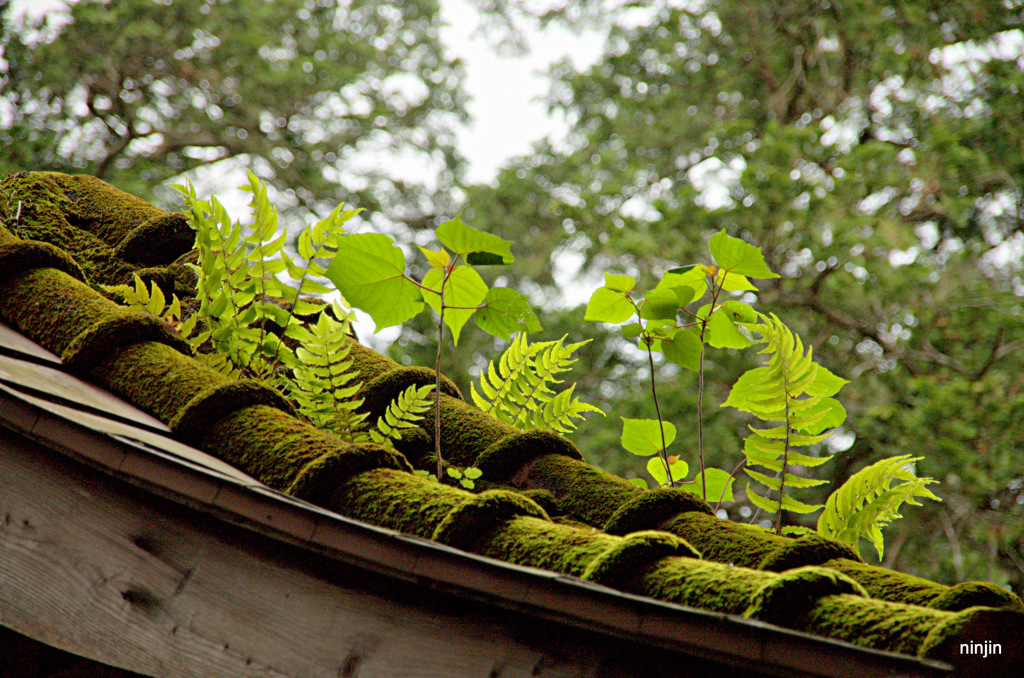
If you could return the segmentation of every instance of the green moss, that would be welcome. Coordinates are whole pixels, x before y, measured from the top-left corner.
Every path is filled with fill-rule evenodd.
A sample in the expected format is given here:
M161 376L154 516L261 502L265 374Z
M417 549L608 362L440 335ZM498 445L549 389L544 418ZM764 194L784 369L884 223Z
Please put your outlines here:
M753 526L722 520L703 512L688 512L664 523L664 529L685 539L696 547L707 560L773 571L782 571L796 567L822 564L836 557L857 558L853 551L842 544L813 535L795 538L776 535Z
M190 359L174 349L163 344L147 342L128 346L115 355L109 356L94 366L90 374L111 391L167 423L171 423L194 397L219 385L231 383L229 378Z
M353 362L353 370L359 373L360 379L365 385L384 373L389 372L401 367L399 363L363 345L353 338L349 340L349 355Z
M665 522L682 513L698 512L713 515L713 509L697 494L677 488L664 487L642 492L634 498L620 506L606 523L603 529L608 533L621 535L645 529L660 529Z
M766 584L754 594L744 616L782 626L790 626L805 612L819 603L820 599L826 596L844 594L866 597L867 594L861 586L848 577L834 570L820 567L802 567L782 573L778 578Z
M480 543L478 552L483 555L500 559L515 564L551 570L560 573L581 577L590 562L619 543L622 538L608 535L595 529L564 525L533 517L525 516L514 518L506 522L500 530L492 531L486 541Z
M956 676L984 675L989 676L1019 674L1024 658L1024 614L1017 610L973 607L945 618L930 629L917 651L920 656L947 662L957 667ZM999 645L999 653L987 652L987 656L978 653L985 647L991 648Z
M852 560L841 558L829 561L824 565L842 572L861 584L872 597L892 601L950 611L956 611L979 605L994 607L1006 607L1019 610L1024 609L1019 598L1012 593L991 583L970 582L949 586L936 583L925 579Z
M376 445L351 445L274 407L263 405L253 405L227 413L220 420L205 421L199 443L201 449L240 469L269 486L284 491L289 490L323 495L326 485L343 483L355 473L381 465L404 466L395 455ZM313 477L317 473L332 473L332 477Z
M526 432L513 432L499 439L486 448L476 459L473 465L480 469L487 478L497 482L511 481L525 467L539 457L551 454L559 455L582 461L583 457L578 448L563 436L551 431L542 430Z
M345 443L336 446L305 464L291 483L285 488L284 492L315 504L325 506L330 504L332 494L343 484L353 476L373 469L384 468L396 469L408 472L412 470L407 461L393 450L379 445L367 444L356 445Z
M637 593L663 600L712 611L740 615L747 609L753 596L767 584L778 578L777 574L689 558L665 558L652 564L636 581L635 588Z
M89 371L95 364L104 358L116 354L120 349L133 344L147 342L162 343L185 355L191 355L191 347L169 324L157 317L144 313L131 313L123 316L109 316L101 319L75 337L63 352L61 357L66 366L71 370L82 373Z
M506 436L519 432L515 428L487 414L461 400L442 395L441 406L441 425L442 455L444 459L458 466L471 466L490 445ZM434 427L427 425L423 428L432 436Z
M458 548L471 551L478 542L485 540L492 531L499 529L511 518L519 516L530 516L545 520L550 520L542 508L527 498L519 494L505 490L490 490L477 495L468 497L449 513L430 537L434 540Z
M85 274L77 262L61 249L51 244L33 241L23 241L15 239L11 239L0 244L0 279L6 279L26 271L43 268L52 268L63 272L80 281L85 281Z
M235 411L256 405L262 405L275 408L295 417L295 413L290 403L275 389L261 382L253 380L238 380L212 386L195 395L175 416L169 424L172 429L180 438L189 442L196 442L200 440L208 426L217 421L225 418Z
M614 588L625 590L630 590L634 581L654 562L670 556L682 556L692 558L700 558L700 554L683 540L663 532L653 531L641 531L626 536L619 542L592 560L588 564L582 575L583 579Z
M136 265L168 264L193 246L194 238L183 215L167 213L94 177L44 172L27 172L9 176L0 183L0 193L21 206L17 229L21 237L49 242L66 250L83 266L92 280L108 284L124 282Z
M578 460L559 454L551 454L538 458L525 469L525 478L521 482L516 478L515 485L528 489L541 489L549 491L557 499L560 511L567 516L581 521L589 525L603 526L622 505L632 500L644 490L618 477Z
M915 655L932 629L949 619L950 613L851 595L840 595L822 598L802 616L800 628L809 633L838 639L871 648Z
M15 275L0 282L0 315L22 333L58 355L62 354L75 337L101 319L128 315L128 311L99 295L86 285L63 272L52 268L40 268Z
M377 469L356 475L337 488L330 498L328 508L347 516L404 533L429 539L452 510L471 495L466 491L406 473L387 469Z
M558 506L557 501L554 496L548 490L528 490L520 491L520 494L530 499L539 505L546 512L549 517L554 517L558 515L560 510Z

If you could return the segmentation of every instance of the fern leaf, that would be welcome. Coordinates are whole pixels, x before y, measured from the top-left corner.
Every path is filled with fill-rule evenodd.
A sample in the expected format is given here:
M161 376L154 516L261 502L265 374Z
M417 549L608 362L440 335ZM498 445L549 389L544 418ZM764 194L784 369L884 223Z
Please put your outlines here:
M905 468L922 458L901 455L881 460L852 475L844 484L829 497L817 524L817 532L823 536L847 543L859 554L859 542L862 537L871 542L881 560L884 554L884 543L881 529L900 517L899 509L905 503L919 505L918 498L942 500L928 489L927 485L938 482L931 478L919 478ZM893 481L902 481L894 487Z
M587 342L564 345L565 336L556 341L530 343L524 333L520 333L513 340L497 362L491 360L479 379L479 390L471 383L471 397L478 408L522 430L550 429L563 433L571 432L577 425L575 419L580 419L588 412L603 412L594 406L583 402L573 396L574 386L557 393L552 387L562 382L557 376L570 370L576 359L572 357L576 350Z
M428 396L434 391L434 385L428 384L420 387L412 385L394 399L389 405L384 415L378 418L375 429L369 430L369 435L372 441L393 448L393 441L401 439L401 431L418 427L418 422L422 420L433 406L433 399Z

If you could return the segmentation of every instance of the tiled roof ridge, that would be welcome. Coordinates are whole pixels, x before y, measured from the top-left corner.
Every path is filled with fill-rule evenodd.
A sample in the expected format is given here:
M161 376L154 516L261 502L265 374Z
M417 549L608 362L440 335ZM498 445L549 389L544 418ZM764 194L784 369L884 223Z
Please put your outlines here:
M475 494L413 476L405 456L379 446L348 444L296 418L284 407L251 388L233 387L247 395L234 405L222 395L193 419L191 436L202 449L274 487L352 517L511 562L575 575L642 595L724 613L741 614L799 630L878 648L957 662L956 642L974 637L1016 639L1024 632L1024 616L1017 598L983 582L949 587L924 580L904 581L905 576L861 563L831 545L794 546L801 540L773 537L714 517L704 503L677 490L644 491L583 462L573 444L554 434L523 434L461 401L456 394L443 396L442 430L448 454L457 465L477 464L496 481L514 484L525 490L547 490L570 518L596 526L591 528L552 522L542 508L520 493L498 489ZM80 360L76 370L166 422L180 421L190 407L232 390L233 381L197 363L163 334L146 329L129 342L108 335L109 350L89 349L89 361ZM115 320L131 327L129 313L62 269L60 256L39 258L37 267L0 271L0 316L27 336L62 356L93 330ZM33 220L58 218L60 213L37 203L20 210L13 224L11 210L1 211L0 252L36 245L24 239L47 229L62 230ZM404 369L363 347L361 358L375 375L366 385L368 404L385 401ZM127 193L85 177L95 212L116 215ZM931 608L868 597L909 586L922 603L943 603ZM40 174L45 190L67 191L77 177ZM88 270L126 270L101 252L86 257ZM971 599L993 601L1003 609L978 606L952 611ZM0 211L13 189L10 178L0 183ZM761 570L727 559L752 553ZM17 175L17 189L33 188L34 175ZM825 549L824 567L800 561ZM177 223L154 214L143 223ZM127 204L138 215L137 198ZM48 205L61 204L59 196L49 198ZM501 460L506 451L516 463Z

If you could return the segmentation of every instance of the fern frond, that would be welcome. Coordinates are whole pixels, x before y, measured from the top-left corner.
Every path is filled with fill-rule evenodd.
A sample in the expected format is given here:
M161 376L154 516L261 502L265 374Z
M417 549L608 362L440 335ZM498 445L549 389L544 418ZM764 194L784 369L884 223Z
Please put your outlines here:
M168 304L165 296L159 286L152 280L148 286L137 273L133 273L133 285L100 285L104 290L119 295L130 310L145 312L160 318L172 324L179 323L181 316L180 298L172 294L172 301Z
M562 383L558 375L570 370L576 361L572 354L587 342L564 345L565 336L556 341L530 343L525 334L519 333L496 363L492 360L480 376L480 392L471 383L471 397L479 408L522 430L552 429L564 433L572 432L576 425L574 418L582 418L585 412L603 412L597 407L582 402L573 396L574 386L557 394L551 386Z
M366 415L357 411L363 401L355 396L362 387L350 355L348 316L342 314L342 320L335 320L325 311L320 314L315 326L310 329L298 326L292 329L292 335L299 339L302 345L296 350L297 364L292 370L293 377L289 382L289 394L297 404L299 411L317 426L334 432L346 439L357 442L369 439L363 425Z
M787 495L787 489L804 489L826 483L790 472L797 466L819 466L829 458L796 453L795 448L819 444L831 434L830 429L842 423L846 412L832 397L846 382L813 361L812 350L774 315L758 314L759 323L744 323L765 347L759 352L768 355L767 365L750 370L740 377L723 406L733 406L773 425L763 428L749 426L752 433L743 446L748 468L743 469L751 480L769 490L769 494L760 494L748 485L747 494L752 504L765 511L778 514L775 531L781 532L781 510L810 513L823 506L800 502ZM754 470L755 465L771 471L773 475Z
M376 424L376 428L369 431L369 435L372 441L393 448L393 441L401 439L401 431L417 427L419 422L424 418L433 405L433 399L428 396L434 391L434 385L429 384L419 387L412 385L394 399L389 405L384 415L380 416Z
M901 518L899 510L904 503L920 505L916 498L942 500L928 489L927 485L938 482L931 478L916 476L907 468L923 457L901 455L881 460L852 475L844 484L829 497L817 524L817 532L823 536L848 544L859 554L859 540L864 538L871 542L877 552L879 560L883 559L884 545L881 530L894 520ZM903 481L894 486L893 481Z

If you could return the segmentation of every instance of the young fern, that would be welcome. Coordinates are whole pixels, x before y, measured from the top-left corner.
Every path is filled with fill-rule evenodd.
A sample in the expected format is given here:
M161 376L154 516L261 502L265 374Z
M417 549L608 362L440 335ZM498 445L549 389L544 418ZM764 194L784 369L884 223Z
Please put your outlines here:
M130 310L145 312L160 318L173 325L180 328L181 322L181 305L177 295L172 295L171 303L167 302L166 297L160 288L155 282L150 282L149 287L137 273L133 273L133 285L100 285L104 290L119 295Z
M364 401L355 397L361 385L352 369L353 361L350 356L349 331L350 320L346 311L335 304L333 313L342 320L336 320L326 311L321 313L315 325L310 329L296 323L292 335L301 343L295 353L297 361L293 369L288 394L296 403L300 412L319 428L331 431L348 440L358 442L370 440L370 435L365 429L364 421L367 415L357 411Z
M781 513L783 509L801 513L810 513L822 507L799 501L788 495L786 490L810 488L827 482L796 475L790 471L796 466L813 467L824 463L830 459L803 454L795 449L820 443L831 434L825 430L840 425L845 418L845 410L833 397L846 382L813 361L811 349L805 349L799 337L795 335L774 315L768 316L758 313L759 323L744 323L766 346L761 352L770 355L767 365L749 370L736 382L723 406L731 406L754 415L763 421L776 424L767 428L749 427L753 434L745 440L746 472L749 477L776 495L775 500L757 492L748 483L747 494L750 501L761 510L777 514L775 531L781 533ZM750 466L760 466L775 475L753 470Z
M582 402L573 395L575 385L557 394L550 386L561 383L556 375L569 371L577 359L571 355L586 342L564 345L565 336L556 341L529 343L525 333L518 333L497 362L490 361L486 370L480 376L480 392L471 383L471 395L474 402L481 410L525 431L543 429L550 429L563 433L570 433L577 425L573 418L582 418L585 412L603 412L595 406Z
M411 385L390 403L384 415L380 416L376 424L376 428L369 431L370 438L373 442L393 448L393 441L401 439L401 431L413 428L417 428L433 405L433 400L430 396L434 389L434 385L429 384L422 386Z
M875 548L880 562L884 553L884 543L881 530L894 520L902 517L898 511L904 503L920 505L916 498L924 498L943 501L928 489L927 485L938 482L930 477L918 478L908 467L923 458L900 455L881 460L852 475L844 484L829 497L817 524L817 532L822 536L849 544L859 554L859 543L861 538L867 539ZM894 486L893 481L903 481Z

